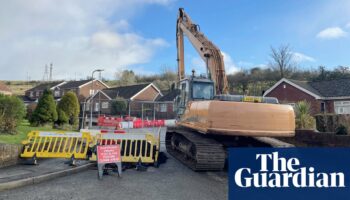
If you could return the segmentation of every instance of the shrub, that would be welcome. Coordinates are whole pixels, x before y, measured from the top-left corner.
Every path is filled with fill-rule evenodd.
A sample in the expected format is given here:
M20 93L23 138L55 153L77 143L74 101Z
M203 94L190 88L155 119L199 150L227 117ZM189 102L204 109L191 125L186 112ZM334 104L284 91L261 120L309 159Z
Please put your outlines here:
M114 115L124 115L126 114L127 104L126 100L122 99L117 99L113 101L112 100L111 107L111 114Z
M296 128L301 129L314 129L315 127L315 120L311 115L311 106L309 102L305 101L300 101L295 105L296 121Z
M47 124L51 124L56 121L58 117L56 109L56 104L53 96L51 91L49 90L45 90L42 97L40 98L37 106L34 111L30 120L30 123L35 126L41 125L40 126Z
M24 103L17 97L15 96L9 96L1 95L0 93L0 132L4 133L8 133L15 134L16 132L16 127L20 124L24 117L26 112Z
M57 106L58 120L57 119L58 124L62 125L67 123L74 126L78 125L79 121L79 116L80 108L78 99L75 93L73 92L67 92L61 99Z
M337 134L335 135L347 135L348 134L347 129L344 125L340 124L336 129L335 133Z

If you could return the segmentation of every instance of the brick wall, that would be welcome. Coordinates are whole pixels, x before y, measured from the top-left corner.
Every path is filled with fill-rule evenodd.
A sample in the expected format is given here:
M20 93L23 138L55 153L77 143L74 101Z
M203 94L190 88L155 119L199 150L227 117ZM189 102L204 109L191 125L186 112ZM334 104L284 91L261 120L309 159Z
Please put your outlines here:
M152 87L149 87L136 96L135 96L133 100L146 101L153 101L159 94L159 93L155 88L151 86Z
M80 88L76 91L78 96L80 100L84 99L90 96L90 91L92 87L92 83L90 82L91 83L87 84ZM93 89L96 93L97 90L101 90L107 88L107 87L100 82L98 81L93 81Z
M19 156L21 152L22 148L22 145L10 144L4 144L0 143L0 168L12 165L17 164L19 160Z

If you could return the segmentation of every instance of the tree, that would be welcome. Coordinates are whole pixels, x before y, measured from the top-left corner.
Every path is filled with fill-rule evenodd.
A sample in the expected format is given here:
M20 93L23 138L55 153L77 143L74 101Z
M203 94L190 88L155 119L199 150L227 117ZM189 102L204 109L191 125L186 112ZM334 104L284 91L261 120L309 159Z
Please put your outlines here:
M293 55L289 46L290 45L281 45L278 49L271 47L271 52L270 57L272 58L271 65L275 70L279 71L280 75L280 78L283 78L287 76L293 71L293 67L292 62Z
M122 72L118 73L116 73L116 77L119 81L119 85L123 86L127 85L131 85L136 83L136 80L134 72L131 70L123 70Z
M77 125L79 121L79 118L80 108L78 99L75 93L70 91L71 92L68 92L62 97L57 106L58 120L56 121L60 124L63 124L68 123L71 125Z
M127 104L126 100L118 98L119 99L115 99L117 100L112 101L111 106L111 114L114 115L124 115L126 114Z
M49 90L45 90L42 97L40 98L37 106L34 111L30 120L31 124L35 126L48 124L52 123L56 121L58 117L56 109L56 104L53 96L51 91Z
M304 100L304 101L297 102L296 106L295 104L296 122L296 128L301 129L314 129L315 127L315 121L314 117L311 116L311 107L310 103Z
M0 132L13 134L16 133L16 127L20 124L24 117L26 112L24 103L17 97L13 96L7 96L0 94Z

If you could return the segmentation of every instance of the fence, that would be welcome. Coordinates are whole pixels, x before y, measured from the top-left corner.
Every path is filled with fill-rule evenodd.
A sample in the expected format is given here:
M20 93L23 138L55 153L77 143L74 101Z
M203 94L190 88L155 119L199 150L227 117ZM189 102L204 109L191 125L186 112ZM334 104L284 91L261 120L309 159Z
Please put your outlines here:
M122 162L133 163L152 163L158 166L158 158L160 146L160 130L159 128L157 137L152 134L120 133L82 132L83 133L73 132L45 132L33 131L29 133L26 140L22 142L24 146L23 152L20 156L23 158L33 158L33 164L37 164L37 158L70 158L74 166L75 163L75 159L88 159L88 149L92 153L90 160L96 161L96 154L95 150L97 145L107 145L120 144L121 150Z
M131 121L129 120L124 120L129 117L138 118L142 120L142 121L147 120L147 121L152 120L157 120L176 119L176 110L174 109L174 105L172 101L161 102L153 101L127 101L127 109L119 112L122 113L118 115L112 112L111 105L111 101L109 101L109 109L101 109L101 104L96 104L98 105L97 110L95 106L91 115L90 110L90 105L82 105L82 111L80 115L80 128L85 128L90 126L90 121L92 118L92 125L97 127L98 123L98 117L103 116L117 117L121 118L125 121Z
M74 159L86 159L88 149L88 145L91 141L90 133L85 132L81 133L71 132L45 132L33 131L28 134L27 139L21 143L24 145L23 153L21 155L22 158L33 158L34 165L36 162L36 158L71 158L74 163Z

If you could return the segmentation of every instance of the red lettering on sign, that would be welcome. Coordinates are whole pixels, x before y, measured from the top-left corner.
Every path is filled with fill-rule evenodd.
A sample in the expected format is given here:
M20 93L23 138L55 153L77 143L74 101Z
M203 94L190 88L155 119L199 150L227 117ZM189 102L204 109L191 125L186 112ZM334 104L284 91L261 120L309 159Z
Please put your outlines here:
M112 163L121 162L120 149L120 145L100 145L102 146L97 146L97 157L98 163Z

